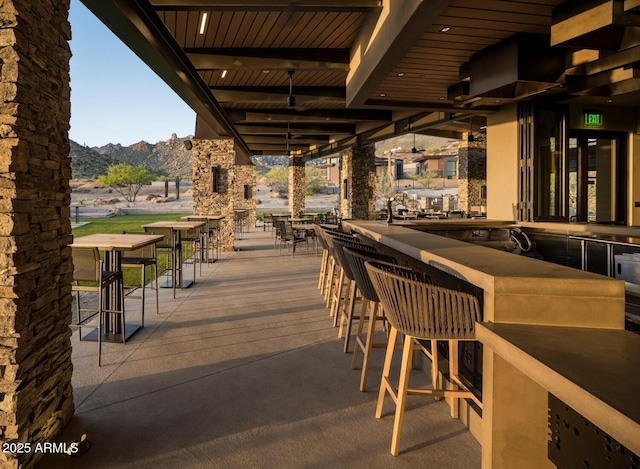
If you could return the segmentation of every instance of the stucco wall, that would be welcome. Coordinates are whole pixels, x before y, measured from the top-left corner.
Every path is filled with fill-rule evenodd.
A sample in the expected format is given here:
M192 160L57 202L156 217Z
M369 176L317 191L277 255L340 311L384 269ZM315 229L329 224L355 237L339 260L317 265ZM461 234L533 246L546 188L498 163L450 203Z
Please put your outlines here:
M518 201L518 131L517 106L513 104L504 107L498 112L488 115L487 120L487 217L492 219L515 220L515 207Z

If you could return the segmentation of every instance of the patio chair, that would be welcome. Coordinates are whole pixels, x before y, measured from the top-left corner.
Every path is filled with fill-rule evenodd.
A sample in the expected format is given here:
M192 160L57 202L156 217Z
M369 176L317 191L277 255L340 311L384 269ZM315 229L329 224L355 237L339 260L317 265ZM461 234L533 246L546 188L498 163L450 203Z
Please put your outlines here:
M391 447L391 452L394 456L398 454L407 394L414 394L453 398L452 406L457 410L459 398L471 399L482 408L482 403L458 380L458 340L475 340L475 322L482 319L478 299L471 294L440 287L415 279L416 272L410 269L369 261L365 265L384 310L390 326L390 330L376 410L376 419L381 417L385 397L387 392L391 395L396 407ZM409 382L413 353L417 346L416 339L423 339L449 341L449 387L445 388L434 385L433 389L409 388ZM392 359L398 333L404 334L404 343L398 388L394 386L389 378ZM432 369L437 369L437 358L433 358Z
M295 256L296 246L301 243L307 243L307 251L308 249L308 245L307 238L294 231L291 225L288 221L280 220L276 222L279 227L279 233L280 253L281 255L282 246L283 244L292 246L292 256Z
M141 270L141 277L140 286L126 285L123 288L136 290L135 289L140 288L140 296L135 296L131 293L127 294L127 298L136 298L141 299L142 304L141 309L141 324L144 328L145 300L145 292L147 285L147 277L146 275L147 267L150 267L150 274L152 274L156 284L154 289L152 281L150 284L151 288L155 290L156 314L159 314L158 287L158 270L155 244L150 244L139 249L125 252L125 256L122 257L121 264L123 268L136 268ZM124 231L123 234L129 234L144 235L147 233L141 232L128 232Z
M79 339L83 341L82 328L88 328L97 330L98 363L101 367L101 351L102 337L104 332L103 327L105 323L105 314L111 314L118 318L119 325L123 332L122 339L124 344L125 336L124 332L125 322L124 293L122 272L112 272L104 270L104 261L100 259L97 248L72 247L72 257L74 266L72 290L76 298L76 321L72 322L72 326L78 326ZM81 308L80 293L97 293L97 306L93 308ZM118 289L113 299L117 304L106 307L109 290L112 286ZM89 313L87 317L83 317L85 313Z

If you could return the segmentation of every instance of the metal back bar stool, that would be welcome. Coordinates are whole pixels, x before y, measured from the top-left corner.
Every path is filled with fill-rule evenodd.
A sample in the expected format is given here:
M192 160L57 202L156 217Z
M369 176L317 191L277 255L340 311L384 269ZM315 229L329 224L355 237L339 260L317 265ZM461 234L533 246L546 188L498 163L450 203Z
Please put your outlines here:
M376 419L381 417L385 394L389 392L396 405L394 424L391 447L391 454L395 456L398 452L407 394L428 395L453 398L455 407L459 398L470 398L476 401L475 397L468 389L458 389L459 381L455 379L457 372L457 345L459 340L475 340L475 322L481 320L481 313L478 299L470 294L440 287L412 278L416 274L412 270L375 262L367 262L366 267L391 327L376 410ZM449 374L452 382L449 388L419 389L408 387L413 353L416 348L415 339L449 340ZM398 388L391 384L389 377L392 359L398 332L405 335Z
M145 293L147 281L146 273L147 267L150 267L150 274L152 274L155 280L155 292L156 314L159 314L158 287L158 272L156 250L155 244L151 244L138 249L124 252L127 254L121 258L121 266L124 268L137 268L141 270L140 296L134 296L130 294L126 297L131 298L140 298L142 303L141 310L141 314L142 318L141 325L144 326L145 303ZM128 232L126 231L122 234L133 234L144 235L147 233L141 232ZM150 282L151 288L153 289L153 282ZM125 288L129 287L125 285Z
M101 347L105 321L105 314L112 314L118 318L122 331L122 341L125 342L125 314L123 277L121 271L113 272L104 270L104 261L100 259L98 248L72 247L72 257L74 266L72 290L76 295L76 310L77 320L71 325L78 326L80 340L83 340L82 327L97 329L98 363L101 367ZM80 292L93 292L98 294L97 304L96 308L81 308ZM109 304L108 298L109 290L113 286L118 290L111 300L117 302ZM82 313L91 313L88 317L83 317ZM93 285L86 285L85 282L91 282ZM97 321L93 320L97 315Z
M166 274L171 277L170 284L173 290L173 298L175 298L176 292L177 272L176 272L178 260L177 258L178 252L174 231L170 228L145 228L145 232L164 236L164 238L156 244L156 252L165 254L166 261L165 270L160 274ZM159 287L158 279L156 277L156 287Z

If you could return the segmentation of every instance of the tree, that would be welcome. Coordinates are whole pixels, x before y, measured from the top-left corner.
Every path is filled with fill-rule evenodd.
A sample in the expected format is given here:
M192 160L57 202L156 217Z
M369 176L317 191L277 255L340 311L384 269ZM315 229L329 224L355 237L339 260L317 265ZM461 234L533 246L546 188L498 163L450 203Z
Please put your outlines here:
M265 177L269 180L272 190L278 192L281 196L287 194L288 194L289 178L288 170L281 166L276 166L269 170Z
M410 175L410 178L426 189L430 189L434 179L438 178L438 173L434 171L428 170L427 171L423 171L418 174Z
M103 186L109 186L124 197L127 202L134 202L137 195L143 185L150 183L155 180L155 176L146 168L142 166L135 166L122 162L107 167L107 175L102 175L97 178L97 183Z
M326 183L325 171L314 167L307 166L305 169L305 175L306 195L312 195L316 194L322 190Z

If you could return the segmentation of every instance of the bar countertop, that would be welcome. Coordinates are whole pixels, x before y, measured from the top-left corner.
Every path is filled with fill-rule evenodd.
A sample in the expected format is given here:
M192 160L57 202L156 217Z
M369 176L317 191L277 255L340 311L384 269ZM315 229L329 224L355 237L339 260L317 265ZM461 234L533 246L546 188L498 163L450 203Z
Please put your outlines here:
M588 327L624 328L624 299L625 289L623 281L568 267L419 231L404 226L377 221L352 220L342 222L348 229L373 239L382 244L422 262L436 261L453 269L471 283L483 289L485 293L485 318L491 321L556 325L581 325ZM487 226L491 221L483 221L483 226ZM455 226L457 221L450 221L451 226ZM466 227L470 221L464 220Z
M476 330L476 336L482 343L544 388L634 452L640 455L640 407L637 400L640 395L640 368L638 360L640 356L640 338L632 332L621 330L503 324L479 323Z

